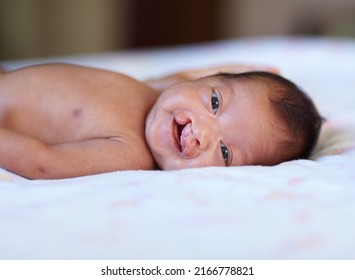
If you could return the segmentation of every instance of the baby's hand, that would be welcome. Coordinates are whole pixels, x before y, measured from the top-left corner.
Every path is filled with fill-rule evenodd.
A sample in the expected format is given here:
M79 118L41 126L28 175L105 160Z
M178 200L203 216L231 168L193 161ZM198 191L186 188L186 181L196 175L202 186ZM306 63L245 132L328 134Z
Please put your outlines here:
M192 80L224 72L225 73L240 73L254 71L260 71L271 72L277 74L279 73L279 69L275 67L263 65L257 65L237 64L232 64L228 65L224 65L216 66L205 68L189 70L176 73L185 76L187 80Z
M224 72L227 73L238 73L254 71L262 71L271 72L277 74L280 72L276 67L261 65L234 64L229 64L227 65L222 65L196 69L186 70L173 73L159 78L151 79L147 80L146 83L155 89L159 91L163 91L167 88L177 83L191 80L195 80L203 77L212 75Z

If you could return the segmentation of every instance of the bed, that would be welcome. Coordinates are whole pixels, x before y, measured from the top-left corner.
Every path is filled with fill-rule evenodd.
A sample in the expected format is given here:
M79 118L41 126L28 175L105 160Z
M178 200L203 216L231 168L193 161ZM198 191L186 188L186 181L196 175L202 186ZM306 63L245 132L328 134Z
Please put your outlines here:
M123 171L63 180L44 180L30 181L0 168L0 259L123 259L127 260L158 259L250 259L355 259L355 39L336 38L282 37L263 37L235 39L176 47L136 50L58 58L0 62L10 70L30 64L52 61L75 63L123 72L140 79L150 78L185 68L234 63L271 64L279 67L283 75L299 84L312 97L322 114L327 120L322 130L319 142L310 159L285 162L273 167L251 166L222 168L214 167L173 171Z

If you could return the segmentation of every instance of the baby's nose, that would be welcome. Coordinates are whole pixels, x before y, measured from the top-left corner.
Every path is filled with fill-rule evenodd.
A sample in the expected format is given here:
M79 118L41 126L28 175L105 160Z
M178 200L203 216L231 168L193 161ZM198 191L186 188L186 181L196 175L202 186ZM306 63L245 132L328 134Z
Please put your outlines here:
M196 138L197 139L199 143L199 147L200 151L203 151L208 149L211 143L212 142L218 138L218 127L216 122L211 119L199 119L195 121L196 128L194 130Z
M183 157L188 158L194 158L209 147L210 143L215 136L216 132L215 128L213 126L196 122L191 122L185 126L181 134L181 148Z

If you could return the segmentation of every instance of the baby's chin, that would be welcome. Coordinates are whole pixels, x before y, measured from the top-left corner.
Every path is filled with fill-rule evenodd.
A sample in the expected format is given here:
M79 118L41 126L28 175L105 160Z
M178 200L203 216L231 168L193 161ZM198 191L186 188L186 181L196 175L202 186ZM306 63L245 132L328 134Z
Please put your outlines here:
M168 157L170 158L164 158L164 160L160 159L162 158L155 159L155 161L160 170L176 170L192 168L199 168L211 166L214 164L208 164L205 162L199 162L192 159L190 160L185 159L181 158L174 158Z
M159 169L164 170L177 170L182 169L189 168L189 164L186 161L179 158L167 157L166 156L164 157L160 155L154 155L154 153L153 152L153 157Z
M160 170L173 170L184 169L184 167L179 164L175 164L177 163L174 161L172 162L168 160L162 160L159 158L157 159L155 159L155 161L157 165Z

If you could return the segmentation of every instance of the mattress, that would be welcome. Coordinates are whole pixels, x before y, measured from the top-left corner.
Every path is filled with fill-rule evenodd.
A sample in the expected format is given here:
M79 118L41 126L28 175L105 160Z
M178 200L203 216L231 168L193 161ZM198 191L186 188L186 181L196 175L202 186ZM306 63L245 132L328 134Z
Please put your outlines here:
M184 69L234 63L268 64L278 67L283 75L300 85L312 98L322 114L327 120L323 127L319 142L310 159L289 161L275 166L210 167L170 171L122 171L62 180L28 180L0 168L0 259L123 259L127 260L158 259L198 259L202 260L215 259L286 259L355 259L355 39L322 37L261 37L235 39L182 46L124 51L76 56L1 62L8 70L35 63L54 62L67 62L124 72L138 79L145 79Z

